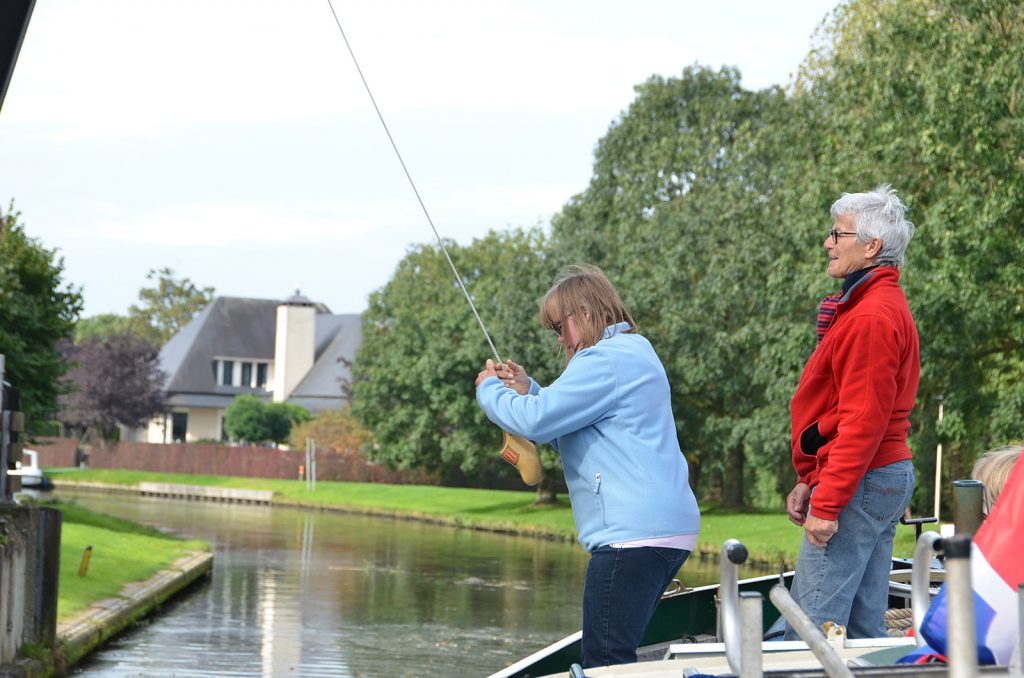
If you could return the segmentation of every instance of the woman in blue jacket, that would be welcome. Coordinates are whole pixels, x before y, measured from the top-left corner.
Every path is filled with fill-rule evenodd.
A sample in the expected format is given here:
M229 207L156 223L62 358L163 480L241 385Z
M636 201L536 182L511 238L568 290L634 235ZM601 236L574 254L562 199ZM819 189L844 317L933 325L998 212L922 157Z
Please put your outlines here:
M540 320L555 333L568 361L563 372L551 385L542 388L512 361L501 367L489 360L477 379L477 401L491 421L511 433L555 446L561 456L580 542L591 555L584 584L582 659L583 668L636 661L636 651L661 595L697 543L700 510L688 483L688 467L679 447L665 370L649 342L637 332L636 324L610 281L594 266L573 266L560 276L541 301Z

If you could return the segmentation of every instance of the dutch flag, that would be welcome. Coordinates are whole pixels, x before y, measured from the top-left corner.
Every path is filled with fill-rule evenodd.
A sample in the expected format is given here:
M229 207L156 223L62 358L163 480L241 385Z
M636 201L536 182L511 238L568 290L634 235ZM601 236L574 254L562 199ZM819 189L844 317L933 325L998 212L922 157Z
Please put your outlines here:
M1024 460L1023 455L1015 464L993 509L975 536L972 547L970 567L975 606L978 655L979 664L1009 664L1019 643L1019 618L1016 587L1024 581L1024 548L1021 536L1024 532ZM901 661L908 662L928 661L929 656L947 655L947 613L946 590L944 585L929 608L921 624L921 634L928 645L913 652Z

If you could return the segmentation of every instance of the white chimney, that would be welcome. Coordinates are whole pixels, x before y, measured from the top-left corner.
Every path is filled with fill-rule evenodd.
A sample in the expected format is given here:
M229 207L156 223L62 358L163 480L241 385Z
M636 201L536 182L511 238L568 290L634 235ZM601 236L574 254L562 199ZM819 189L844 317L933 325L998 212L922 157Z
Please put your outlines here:
M313 302L301 295L297 289L295 295L284 301L277 307L273 388L273 401L281 402L287 399L313 366L315 354L315 326L316 310Z

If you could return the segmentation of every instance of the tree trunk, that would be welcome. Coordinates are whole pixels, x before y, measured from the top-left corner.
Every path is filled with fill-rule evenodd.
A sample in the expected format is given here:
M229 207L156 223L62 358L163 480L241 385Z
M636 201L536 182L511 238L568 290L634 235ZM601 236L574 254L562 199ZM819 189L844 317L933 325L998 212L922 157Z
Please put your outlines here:
M744 475L745 457L742 445L737 445L727 451L723 476L722 506L732 508L744 506Z
M542 473L541 480L538 485L534 505L547 505L554 504L557 499L556 485L557 481L557 474L548 469L542 469Z
M696 496L700 496L699 490L702 472L702 466L698 460L688 460L689 484L692 490Z

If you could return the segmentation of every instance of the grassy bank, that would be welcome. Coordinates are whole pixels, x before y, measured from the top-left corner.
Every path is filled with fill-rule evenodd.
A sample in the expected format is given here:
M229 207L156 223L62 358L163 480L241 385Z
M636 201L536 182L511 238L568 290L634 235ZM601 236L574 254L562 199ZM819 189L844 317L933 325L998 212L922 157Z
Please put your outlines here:
M185 541L142 525L89 511L72 503L56 502L49 504L63 511L63 521L61 543L58 611L58 621L63 621L98 601L118 596L126 583L146 580L178 559L195 551L209 550L208 544L197 541ZM88 568L84 577L78 574L86 546L92 546Z
M532 492L339 482L318 482L316 494L306 491L304 482L296 480L156 473L137 471L98 469L62 472L53 476L58 485L63 481L134 485L143 481L242 488L274 491L274 502L313 507L432 520L462 526L573 540L575 534L568 497L560 494L557 505L535 506ZM802 531L789 523L783 511L741 512L707 508L702 514L701 550L717 553L725 539L736 538L746 545L754 560L775 565L782 558L789 564L795 563ZM897 530L896 555L908 557L913 553L914 533L911 528L901 527Z

